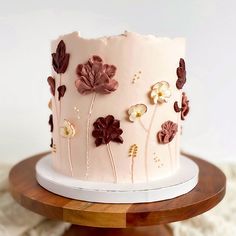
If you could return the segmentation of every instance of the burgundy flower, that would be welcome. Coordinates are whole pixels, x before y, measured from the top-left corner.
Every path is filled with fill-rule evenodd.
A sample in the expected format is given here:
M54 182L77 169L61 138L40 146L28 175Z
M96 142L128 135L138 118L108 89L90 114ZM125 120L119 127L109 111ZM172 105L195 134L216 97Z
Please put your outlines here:
M190 109L189 106L189 101L185 93L183 91L182 96L182 98L181 109L178 105L178 103L177 100L174 104L174 110L177 112L181 112L181 120L185 120L185 118L188 114Z
M161 129L157 134L157 138L159 143L162 144L166 144L172 141L178 130L178 125L175 123L171 121L167 121L161 125Z
M64 95L66 91L66 86L64 85L60 85L62 86L59 86L57 90L58 92L58 99L60 102L60 100Z
M55 79L53 77L49 76L47 80L48 83L50 87L50 90L53 96L55 96Z
M180 58L179 64L179 68L178 66L176 73L177 73L178 80L177 78L176 84L176 86L179 90L180 88L181 90L186 82L186 74L185 63L184 59Z
M53 117L52 113L49 117L49 119L48 123L50 126L50 132L53 132L54 125L53 124Z
M94 131L93 129L92 135L95 139L95 142L96 146L100 146L102 144L107 144L111 141L119 143L123 143L123 140L121 136L120 136L123 132L121 128L120 127L120 121L115 119L112 115L109 115L105 117L100 117L94 122L93 127L94 125Z
M108 94L114 91L118 88L118 83L116 80L112 79L115 75L116 71L116 67L113 65L103 64L103 60L98 56L94 56L88 60L85 64L78 64L76 72L79 78L75 81L75 85L78 91L82 94L86 94L94 92L96 92L104 94Z
M66 53L66 48L65 44L63 40L61 40L58 45L56 51L56 53L52 53L52 64L54 69L58 74L65 73L66 69L67 69L69 62L70 54Z

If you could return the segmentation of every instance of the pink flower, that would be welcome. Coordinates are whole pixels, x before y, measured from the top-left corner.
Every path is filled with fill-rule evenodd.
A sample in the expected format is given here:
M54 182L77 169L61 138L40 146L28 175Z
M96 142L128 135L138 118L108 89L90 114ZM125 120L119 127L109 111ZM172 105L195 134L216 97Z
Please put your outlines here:
M162 144L166 144L172 141L176 134L178 130L178 125L175 123L171 121L167 121L161 125L161 129L157 134L157 138L159 143Z
M82 94L86 94L94 92L105 94L108 94L114 91L118 88L118 83L116 80L112 79L115 75L116 71L116 67L113 65L103 64L103 60L98 56L94 56L88 60L85 64L78 64L76 72L79 78L75 81L75 85L78 91Z

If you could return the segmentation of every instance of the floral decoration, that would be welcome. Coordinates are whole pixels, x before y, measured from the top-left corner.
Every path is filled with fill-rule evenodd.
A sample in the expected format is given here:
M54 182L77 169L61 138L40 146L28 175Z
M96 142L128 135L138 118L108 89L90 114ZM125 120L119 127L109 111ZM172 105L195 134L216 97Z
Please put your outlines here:
M174 110L177 112L181 112L181 120L185 120L185 118L188 114L190 109L189 106L189 101L185 93L183 91L182 96L182 100L181 107L178 106L178 102L176 101L174 104Z
M72 160L71 155L71 138L73 138L75 136L76 132L74 127L72 123L69 121L65 119L64 122L64 123L63 127L60 128L60 132L61 136L67 139L68 156L68 159L70 168L71 176L73 176L74 175L73 170Z
M88 61L83 64L78 64L76 71L78 78L75 82L75 85L79 93L83 94L83 95L92 93L92 97L87 118L86 133L86 179L88 176L90 161L90 152L89 148L90 138L90 126L91 118L94 106L97 93L104 94L109 94L114 91L118 88L118 82L113 78L116 73L116 67L113 65L104 64L102 58L98 56L94 55ZM96 142L99 146L106 139L102 138L98 138Z
M93 127L94 125L94 131L93 129L92 135L95 139L95 142L96 146L100 146L102 144L107 144L111 141L119 143L123 143L123 139L122 139L121 135L123 132L123 131L120 127L120 121L116 119L111 115L109 115L105 117L100 117L94 122Z
M129 156L131 159L131 182L134 183L134 160L137 156L138 148L137 144L134 144L130 146L129 151Z
M137 156L138 148L139 147L135 144L134 144L130 146L129 151L129 157L132 157L133 158Z
M85 64L79 64L77 68L76 72L79 78L76 80L75 85L78 91L82 94L86 94L94 92L96 92L104 94L108 94L114 91L118 88L118 83L116 80L112 79L115 75L116 71L116 67L113 65L103 64L103 60L98 56L94 56L88 60Z
M51 140L50 147L53 148L53 138L51 138Z
M186 82L186 75L185 62L183 58L180 58L179 63L179 67L177 69L176 73L178 78L176 82L176 86L178 89L182 89L184 85Z
M138 119L142 117L147 111L147 106L144 104L137 104L132 106L131 106L128 111L129 119L132 123L133 122Z
M74 126L67 120L64 120L64 126L60 128L60 133L62 137L66 138L70 138L74 137L75 133L76 133L75 130Z
M47 80L50 87L51 94L54 96L55 96L55 79L53 77L49 76Z
M68 66L69 62L70 54L66 53L66 48L65 44L63 40L61 40L58 45L56 51L56 53L52 53L52 64L55 71L59 74L65 73L66 70Z
M50 126L50 132L53 132L54 127L53 122L53 117L52 113L49 117L49 119L48 123Z
M50 99L48 103L48 107L51 111L52 109L52 99Z
M161 81L161 82L156 83L152 88L150 96L154 104L167 102L168 100L171 96L171 92L169 83L165 81Z
M166 144L172 141L176 134L178 130L178 125L175 123L171 121L167 121L161 125L161 129L157 134L157 138L159 143L162 144Z
M57 88L58 94L58 99L60 102L60 100L64 95L66 91L66 86L64 85L62 85Z

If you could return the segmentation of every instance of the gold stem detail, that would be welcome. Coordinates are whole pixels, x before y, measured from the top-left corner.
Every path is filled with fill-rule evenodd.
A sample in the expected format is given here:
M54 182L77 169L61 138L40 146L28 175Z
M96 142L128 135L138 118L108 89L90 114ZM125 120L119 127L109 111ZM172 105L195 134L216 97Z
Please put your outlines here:
M147 129L147 134L145 148L145 169L146 181L147 183L149 179L148 176L148 149L149 143L150 133L152 126L155 116L157 110L157 106L159 105L156 104L152 115L148 130Z
M117 176L115 164L113 155L111 149L110 145L108 142L107 147L108 151L110 160L113 173L114 177L114 182L117 183Z
M94 91L92 98L89 110L87 122L86 139L86 172L85 176L87 180L88 176L88 174L90 162L89 155L89 149L90 133L90 129L91 117L95 101L96 95L96 94Z
M70 168L72 178L73 176L73 170L71 156L71 142L70 138L67 139L68 149L68 154Z

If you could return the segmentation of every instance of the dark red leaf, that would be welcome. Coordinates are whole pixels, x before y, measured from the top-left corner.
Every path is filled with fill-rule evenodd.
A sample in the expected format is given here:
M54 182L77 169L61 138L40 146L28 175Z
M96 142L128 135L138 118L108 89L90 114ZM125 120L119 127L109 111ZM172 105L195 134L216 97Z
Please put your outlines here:
M60 100L64 95L66 91L66 86L64 85L60 85L62 86L59 86L57 90L58 92L58 99L60 102Z

